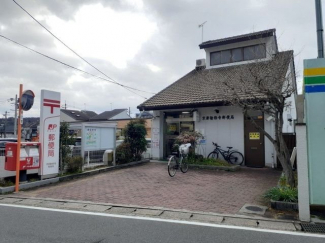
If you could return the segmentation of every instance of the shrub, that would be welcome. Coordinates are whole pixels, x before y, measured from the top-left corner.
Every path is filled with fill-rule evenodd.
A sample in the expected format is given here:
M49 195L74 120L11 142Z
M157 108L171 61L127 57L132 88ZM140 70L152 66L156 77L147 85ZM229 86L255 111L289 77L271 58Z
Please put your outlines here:
M264 194L264 198L276 201L294 202L298 202L298 192L297 188L292 188L288 186L285 186L281 187L274 187L270 189Z
M0 187L7 187L15 185L12 181L3 179L2 177L0 180Z
M232 166L232 165L225 161L220 159L208 158L203 158L199 156L201 155L195 155L195 157L188 157L188 163L190 164L203 165L220 166L224 166L228 167Z
M176 137L175 143L178 144L182 144L191 143L194 148L196 146L199 139L203 138L202 134L199 132L195 131L189 132L191 131L184 131L186 132L182 132L179 136Z
M130 143L122 142L116 149L116 160L117 164L122 164L127 163L132 161L133 157L131 150L131 146Z
M124 130L125 138L124 142L129 144L130 146L129 148L131 152L133 158L132 159L136 161L137 160L141 160L141 157L142 153L146 151L147 147L147 142L145 138L145 137L147 133L145 126L146 122L144 119L137 119L130 121L126 126Z
M68 157L66 160L67 168L67 172L72 173L81 172L82 170L83 162L83 158L79 156L75 156L77 157Z

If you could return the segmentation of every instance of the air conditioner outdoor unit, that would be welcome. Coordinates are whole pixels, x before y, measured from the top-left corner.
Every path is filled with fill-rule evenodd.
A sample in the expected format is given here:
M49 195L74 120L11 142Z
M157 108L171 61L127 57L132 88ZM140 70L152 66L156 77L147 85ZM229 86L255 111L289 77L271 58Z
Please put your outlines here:
M206 65L205 59L200 59L196 60L196 67L205 67Z

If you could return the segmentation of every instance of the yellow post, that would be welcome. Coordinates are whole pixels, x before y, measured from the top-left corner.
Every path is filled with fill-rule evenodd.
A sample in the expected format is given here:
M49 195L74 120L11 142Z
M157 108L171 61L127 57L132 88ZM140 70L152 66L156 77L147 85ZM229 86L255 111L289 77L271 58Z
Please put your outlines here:
M20 157L21 139L21 127L22 111L21 102L23 89L23 85L21 84L20 83L19 96L19 100L18 107L19 113L18 113L17 132L17 148L16 169L16 173L15 188L15 192L19 192L19 184L20 166Z

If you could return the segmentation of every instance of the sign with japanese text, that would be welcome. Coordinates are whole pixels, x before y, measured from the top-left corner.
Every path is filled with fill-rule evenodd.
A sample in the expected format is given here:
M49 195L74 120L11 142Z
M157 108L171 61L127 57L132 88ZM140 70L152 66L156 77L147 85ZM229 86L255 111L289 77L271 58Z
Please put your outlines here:
M41 168L39 173L41 176L54 175L58 174L59 164L59 150L60 128L60 93L52 91L45 90L41 90L41 100L40 131L40 139L42 151L41 164Z
M252 140L259 140L260 138L260 133L258 132L250 132L249 135L249 139Z
M152 139L151 144L152 148L159 148L160 133L159 128L152 128Z
M82 133L82 144L84 151L94 151L99 150L114 149L115 147L115 138L116 134L115 127L108 127L92 126L84 125Z

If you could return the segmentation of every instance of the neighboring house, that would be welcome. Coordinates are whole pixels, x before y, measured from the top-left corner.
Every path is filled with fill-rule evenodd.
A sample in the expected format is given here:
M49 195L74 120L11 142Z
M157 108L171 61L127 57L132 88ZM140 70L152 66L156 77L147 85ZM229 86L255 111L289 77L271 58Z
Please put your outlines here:
M90 121L106 121L110 120L127 119L131 119L131 118L128 113L128 109L113 109L115 110L107 111L106 111L90 118Z
M252 66L268 73L284 79L289 78L291 86L296 87L293 55L293 51L279 52L278 49L275 29L274 29L205 42L198 46L206 51L206 59L197 60L196 68L137 107L141 111L153 111L152 132L152 157L158 159L166 158L171 152L171 148L177 136L182 132L195 130L201 132L204 137L197 149L198 153L207 156L214 148L211 142L216 142L225 150L227 146L231 146L245 155L245 164L253 167L276 166L276 155L272 144L263 136L259 132L246 117L241 108L234 106L228 106L225 91L225 83L237 84L234 88L238 89L239 99L245 99L250 98L240 93L240 79L248 75L246 70ZM285 110L283 133L294 133L294 121L296 117L295 102L295 93L286 102L291 102L291 106ZM274 135L274 122L271 116L254 110L250 116L268 132ZM259 96L251 86L244 89L250 89L254 95Z
M144 111L140 113L136 113L136 118L151 119L154 117L152 112Z
M22 138L28 141L33 137L37 135L37 127L39 124L39 118L37 117L25 117L27 118L23 118L22 131ZM5 120L6 119L0 119L0 137L15 137L14 132L14 127L15 122L13 117L10 117Z
M81 111L75 110L61 109L60 112L60 122L70 122L85 121L89 121L89 119L97 115L95 112L91 111L83 110Z

